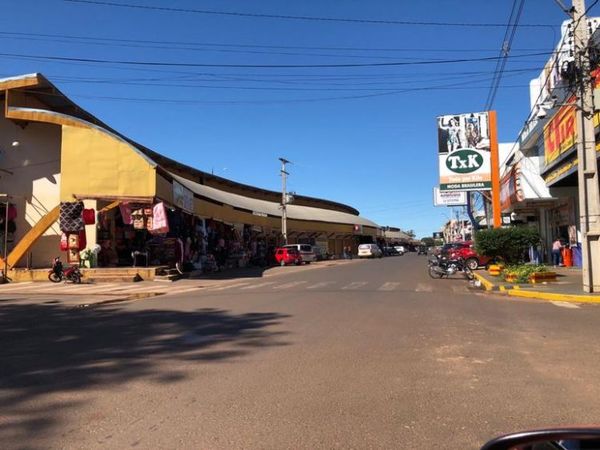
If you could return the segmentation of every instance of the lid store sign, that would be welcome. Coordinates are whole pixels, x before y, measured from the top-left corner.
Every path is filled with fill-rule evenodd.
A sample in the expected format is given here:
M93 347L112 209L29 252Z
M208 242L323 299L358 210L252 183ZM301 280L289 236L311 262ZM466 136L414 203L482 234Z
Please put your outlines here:
M462 114L441 116L437 118L438 144L438 163L440 174L440 180L439 187L440 191L462 191L485 190L491 189L490 125L488 112Z

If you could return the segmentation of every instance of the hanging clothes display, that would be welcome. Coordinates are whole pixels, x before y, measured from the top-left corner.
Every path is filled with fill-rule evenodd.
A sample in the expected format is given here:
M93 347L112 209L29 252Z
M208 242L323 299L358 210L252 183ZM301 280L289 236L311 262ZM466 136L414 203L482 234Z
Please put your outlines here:
M95 210L92 208L88 209L83 209L82 215L83 219L85 225L94 225L95 223Z
M59 220L61 231L69 233L76 233L85 227L82 216L84 205L80 200L76 202L61 202Z
M68 249L68 238L66 233L62 233L61 235L60 246L60 251L67 251Z
M141 230L145 228L145 223L144 218L143 211L141 208L131 212L131 218L133 226L134 229Z
M153 212L152 229L149 230L150 233L155 234L165 234L169 232L169 226L166 212L165 208L164 203L160 202L153 206Z
M15 205L11 204L9 204L8 209L8 219L9 221L13 221L17 216L17 209Z
M125 202L120 204L119 207L122 219L124 225L131 225L132 223L132 212L131 207L129 203Z

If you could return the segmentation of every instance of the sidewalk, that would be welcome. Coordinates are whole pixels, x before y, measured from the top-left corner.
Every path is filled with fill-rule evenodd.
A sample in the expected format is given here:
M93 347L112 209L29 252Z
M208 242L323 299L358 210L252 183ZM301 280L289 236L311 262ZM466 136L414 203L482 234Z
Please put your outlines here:
M232 269L212 274L207 274L196 277L184 278L174 282L156 281L128 282L101 282L76 284L66 283L35 282L31 281L15 283L0 284L0 306L32 304L78 308L111 304L160 296L167 301L170 296L224 287L254 278L270 278L282 275L302 272L327 267L337 266L359 261L360 260L334 260L322 261L308 265L282 267L278 266L262 268L252 267Z
M486 291L492 291L506 294L513 297L530 298L534 298L552 301L589 303L600 303L600 293L587 293L583 291L581 269L570 267L558 267L551 270L557 273L557 280L534 284L515 284L506 282L500 277L491 276L486 270L479 270L474 272L475 277Z

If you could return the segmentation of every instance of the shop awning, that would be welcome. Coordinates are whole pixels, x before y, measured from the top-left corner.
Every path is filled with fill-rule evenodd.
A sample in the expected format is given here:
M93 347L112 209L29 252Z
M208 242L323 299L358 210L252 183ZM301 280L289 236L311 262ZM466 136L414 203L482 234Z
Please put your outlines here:
M541 177L539 167L540 164L539 157L525 157L515 164L506 172L501 181L501 196L502 210L506 212L525 204L530 204L536 201L548 201L553 199L543 178Z
M240 209L256 215L265 215L277 217L281 217L282 213L278 203L252 198L224 191L198 183L192 181L170 172L169 173L174 179L197 195L203 197ZM377 224L369 220L362 217L338 211L291 204L287 206L287 219L335 223L353 225L360 225L378 228Z

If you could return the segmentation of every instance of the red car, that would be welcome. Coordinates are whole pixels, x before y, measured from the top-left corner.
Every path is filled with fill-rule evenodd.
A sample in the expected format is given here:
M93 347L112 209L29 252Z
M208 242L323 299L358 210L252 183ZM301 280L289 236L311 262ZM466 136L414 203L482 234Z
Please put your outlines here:
M296 248L290 247L280 247L276 249L275 256L276 263L282 266L292 264L298 265L302 264L302 257L300 253Z
M474 246L473 241L460 242L452 243L450 248L445 251L450 259L460 257L464 260L469 269L474 270L481 266L485 266L490 262L490 258L478 255L472 246Z

